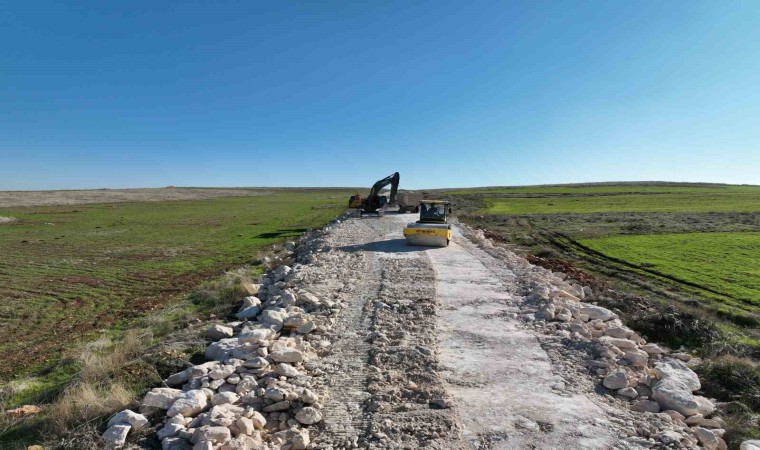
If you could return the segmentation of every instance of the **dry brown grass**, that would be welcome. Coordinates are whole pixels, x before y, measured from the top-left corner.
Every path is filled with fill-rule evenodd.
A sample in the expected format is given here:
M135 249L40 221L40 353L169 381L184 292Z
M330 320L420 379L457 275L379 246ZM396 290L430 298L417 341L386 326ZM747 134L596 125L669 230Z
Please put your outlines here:
M126 407L135 400L135 394L125 382L124 373L128 373L131 366L139 363L141 354L150 342L150 335L143 332L132 331L127 333L124 338L115 343L104 339L89 344L80 350L76 358L79 369L78 374L64 390L57 395L53 401L43 406L43 414L13 419L2 412L4 407L0 406L0 435L12 429L34 431L43 431L42 435L50 436L61 435L91 436L97 427L100 420ZM24 382L8 384L0 394L0 405L4 405L8 399L24 388ZM82 439L76 438L77 444L69 448L84 448ZM11 448L25 448L24 444L19 447L12 444ZM0 441L0 448L6 445Z
M112 375L121 370L141 355L151 341L152 336L149 332L141 330L133 330L126 333L123 339L118 342L111 345L104 351L92 352L84 352L78 357L81 362L81 367L79 377L83 382L99 382L109 378Z
M95 422L128 406L135 400L135 391L124 382L130 378L124 374L139 372L141 377L146 376L142 371L146 366L143 357L152 341L152 333L146 329L128 331L122 339L114 343L106 339L93 342L81 349L75 357L79 362L80 370L74 381L46 408L49 425L55 433L69 432L89 426ZM251 279L250 268L242 268L228 273L204 286L200 293L196 293L211 310L227 310L232 304L237 305L241 296L241 281ZM158 322L165 320L176 325L178 317L163 317ZM149 329L156 327L159 323L153 323ZM157 374L155 378L161 380Z
M107 381L102 383L88 382L82 382L66 389L62 395L47 409L51 427L59 432L69 431L93 420L109 415L118 410L124 408L134 400L134 394L120 383Z
M206 283L198 288L188 296L188 300L194 304L202 307L202 309L211 313L221 316L231 314L239 305L240 300L247 294L244 286L252 281L253 273L250 267L246 266L226 272L223 276Z
M63 432L101 418L126 407L135 399L134 394L123 382L123 375L128 366L139 363L140 357L152 340L150 334L141 330L134 330L126 333L123 339L115 343L110 343L101 341L89 346L79 355L80 369L78 376L47 409L48 413L49 423L56 432Z

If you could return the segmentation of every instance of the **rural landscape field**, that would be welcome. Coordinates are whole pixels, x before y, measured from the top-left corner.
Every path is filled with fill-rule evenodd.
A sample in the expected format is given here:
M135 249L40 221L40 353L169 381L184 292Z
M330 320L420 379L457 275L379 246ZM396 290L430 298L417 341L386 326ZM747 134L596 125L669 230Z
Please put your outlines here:
M572 257L577 262L598 272L619 270L629 275L638 275L691 305L718 315L743 329L751 343L760 322L760 287L758 283L760 266L756 257L760 243L760 187L698 184L633 183L617 185L591 185L480 189L445 192L455 201L459 201L469 212L468 219L505 236L511 244L521 246L535 256L555 253Z
M249 267L252 274L262 271L259 259L265 246L294 238L333 219L344 210L349 189L169 189L118 191L71 191L41 196L37 193L5 193L0 211L0 296L0 376L5 386L2 409L10 409L32 402L47 402L53 399L82 372L82 361L77 356L90 341L118 341L131 329L145 326L145 320L168 311L172 315L161 330L148 330L152 333L181 326L186 315L209 310L211 306L200 301L183 305L184 311L171 311L172 306L228 270ZM6 448L20 435L12 428L0 436L0 448ZM167 196L188 199L184 200L166 200Z
M528 256L531 261L554 270L579 270L611 290L605 302L623 311L642 334L672 346L698 352L704 359L702 374L714 382L714 391L725 401L741 399L746 406L757 413L760 402L760 257L760 187L677 183L598 183L600 184L491 188L437 191L465 210L461 220L487 230L500 241Z
M188 190L118 191L109 199L107 191L62 192L54 205L16 192L1 208L0 243L4 250L0 264L3 339L2 346L3 411L31 404L44 406L41 414L4 422L0 437L3 448L20 448L43 439L50 446L58 436L72 436L66 429L95 424L188 361L196 361L204 341L197 336L209 319L230 314L245 291L242 280L259 277L270 266L264 255L277 259L277 245L320 227L342 214L352 189L294 189ZM760 187L661 183L614 184L487 188L426 191L425 196L450 199L460 221L483 230L498 243L551 270L565 272L605 293L598 301L616 311L642 335L672 348L698 355L696 370L708 384L703 388L721 401L733 402L728 440L735 443L758 434L752 418L760 409L760 326L760 220ZM78 404L74 397L97 396Z
M458 0L350 1L10 1L0 3L0 146L0 450L760 450L760 44L760 1Z

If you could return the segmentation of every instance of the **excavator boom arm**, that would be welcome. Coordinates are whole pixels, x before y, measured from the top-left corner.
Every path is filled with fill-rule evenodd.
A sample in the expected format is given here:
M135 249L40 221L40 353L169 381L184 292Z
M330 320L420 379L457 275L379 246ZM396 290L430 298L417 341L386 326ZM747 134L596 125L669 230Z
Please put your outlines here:
M391 186L391 191L389 201L392 204L396 202L397 191L399 186L400 176L398 172L395 173L378 181L373 185L369 194L367 198L372 199L376 198L381 190L390 184Z

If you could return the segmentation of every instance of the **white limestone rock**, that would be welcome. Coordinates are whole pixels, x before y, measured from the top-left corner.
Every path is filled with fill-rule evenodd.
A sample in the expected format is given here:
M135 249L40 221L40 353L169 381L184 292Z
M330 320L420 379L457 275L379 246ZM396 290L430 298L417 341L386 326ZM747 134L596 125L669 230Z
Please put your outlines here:
M229 338L233 336L234 330L230 327L225 326L216 324L208 328L207 333L207 337L213 340L217 340L225 338Z
M265 412L270 413L268 412L284 411L290 408L290 402L286 400L284 400L270 405L263 408L263 412Z
M226 361L231 358L234 352L241 347L241 344L237 338L224 338L210 344L207 348L205 355L207 359L214 361Z
M315 330L317 326L316 325L313 321L307 321L298 327L296 331L301 334L307 334Z
M164 427L157 431L157 435L159 440L163 440L174 437L182 430L187 429L183 424L173 423L167 423Z
M134 431L138 431L150 425L149 420L144 415L136 413L130 410L124 410L112 416L107 425L109 427L118 424L130 425Z
M686 416L690 416L699 412L699 405L695 399L689 387L676 378L668 378L657 381L652 387L652 398L658 402L662 409L672 409Z
M585 304L580 307L580 313L587 315L589 318L589 320L593 320L597 319L605 321L611 320L617 318L617 314L614 313L608 309L598 306Z
M224 426L203 426L195 430L192 440L195 445L204 442L209 442L213 444L222 444L229 441L231 438L231 434L230 429Z
M760 440L749 440L742 442L740 445L740 450L760 450Z
M147 393L144 398L142 404L144 406L153 407L168 410L179 397L183 394L182 390L170 388L154 388Z
M624 396L622 397L634 398L638 396L638 393L636 389L632 387L626 387L621 389L616 393L619 395Z
M266 420L264 416L260 413L257 411L253 411L250 417L251 422L252 421L254 428L258 430L263 429L266 425Z
M620 389L624 388L628 386L628 382L627 373L624 369L615 369L607 374L604 379L603 382L604 387L614 390Z
M285 363L281 363L276 365L275 369L275 373L279 375L284 376L290 378L294 378L300 376L301 372L290 364Z
M637 349L625 349L624 352L624 357L629 361L636 367L646 367L648 361L649 355L645 351Z
M110 450L121 449L125 445L127 436L131 428L131 425L120 424L116 424L111 426L103 433L102 438L105 444L105 449Z
M266 328L258 328L254 329L244 329L238 339L242 343L246 343L261 344L266 345L270 341L275 338L276 333L272 329Z
M698 413L706 417L713 413L716 409L716 406L712 402L712 401L704 397L700 396L693 396L698 405Z
M625 327L621 326L613 326L605 329L605 335L615 338L628 339L633 333L633 331Z
M298 302L302 304L311 305L320 305L320 299L312 293L305 291L303 291L298 294Z
M269 358L278 363L298 363L304 360L303 354L299 351L294 349L287 350L280 350L270 353Z
M220 393L214 394L211 400L212 405L215 406L226 404L232 404L236 403L239 399L239 395L233 392L222 392Z
M636 343L631 340L627 339L615 338L607 336L602 336L599 340L603 343L612 345L618 348L623 350L632 349L636 349Z
M261 306L250 306L239 311L235 316L239 319L252 319L257 317L261 312Z
M162 450L192 450L192 445L186 440L182 438L178 437L170 437L162 440Z
M221 365L216 368L208 373L208 377L212 380L221 380L226 378L235 373L235 366L231 365Z
M322 419L322 414L316 408L312 407L305 407L296 412L296 420L302 424L307 425L311 425L320 422Z
M167 412L167 416L172 417L180 414L184 417L193 417L206 409L209 405L209 400L206 393L202 390L192 390L185 392L178 398Z
M243 303L241 307L241 310L254 306L261 306L261 300L257 297L254 295L250 295L252 296L247 296L243 299Z
M711 430L701 427L695 427L693 429L699 441L705 449L710 450L714 450L718 448L719 442L718 438Z
M318 395L314 392L308 389L305 389L301 392L300 397L301 401L305 403L306 404L311 404L316 403L320 400L319 399Z
M648 354L653 356L656 355L664 354L665 352L666 351L656 344L650 343L649 343L642 346L641 349L648 353Z
M252 420L248 418L244 417L238 417L235 423L240 434L242 434L250 436L254 434L255 428Z
M700 389L701 385L697 374L693 371L681 361L673 359L659 362L655 365L654 371L658 379L673 379L682 383L692 392Z
M642 412L659 413L660 411L660 407L658 402L651 400L641 400L634 402L630 409L638 412Z
M255 357L245 361L242 365L247 368L257 369L261 369L266 367L269 365L269 361L262 357Z

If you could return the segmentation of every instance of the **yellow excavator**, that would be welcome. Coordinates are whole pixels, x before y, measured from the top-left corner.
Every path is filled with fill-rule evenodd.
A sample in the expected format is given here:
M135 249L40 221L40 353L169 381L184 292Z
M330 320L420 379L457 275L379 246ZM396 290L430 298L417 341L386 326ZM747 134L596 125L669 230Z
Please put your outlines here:
M375 213L380 217L386 206L395 206L400 177L399 172L395 173L376 182L372 187L367 197L362 197L358 192L349 198L349 208L355 208L359 210L359 215ZM383 195L379 195L382 189L388 186L391 185L390 198Z
M408 224L403 231L407 244L412 245L443 247L448 246L452 238L452 233L451 226L447 220L447 214L451 214L451 210L449 202L441 200L422 200L419 205L420 219L416 222Z

